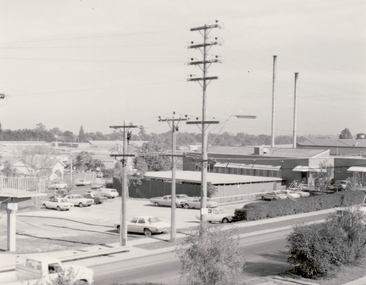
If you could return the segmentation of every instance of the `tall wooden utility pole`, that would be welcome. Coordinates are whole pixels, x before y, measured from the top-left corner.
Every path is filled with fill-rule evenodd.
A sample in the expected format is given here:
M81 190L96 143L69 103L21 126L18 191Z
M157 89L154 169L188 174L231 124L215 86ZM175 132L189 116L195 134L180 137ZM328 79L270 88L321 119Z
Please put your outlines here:
M293 123L293 148L296 148L296 136L297 130L296 132L297 126L297 86L298 72L295 72L294 87L294 106Z
M187 119L185 114L185 118L174 118L175 112L173 112L173 114L172 118L168 118L164 119L159 116L159 121L164 121L168 122L169 126L171 127L172 133L172 155L168 155L172 157L172 170L171 193L171 237L170 242L174 242L176 238L176 180L175 176L176 168L175 158L178 157L182 157L182 155L177 155L176 152L176 132L179 130L178 127L180 121L186 121Z
M275 142L275 135L274 131L275 119L275 98L274 94L275 88L275 79L276 65L276 61L277 55L274 55L273 58L273 71L272 90L272 112L271 131L271 146L273 149Z
M209 83L214 80L219 78L216 76L207 77L207 71L212 63L220 63L216 56L214 59L207 59L208 52L212 46L220 44L216 38L212 40L207 39L209 34L213 28L220 28L222 27L216 23L216 24L209 25L205 25L201 27L192 28L191 31L199 31L203 37L203 44L192 44L187 48L194 49L199 49L203 55L203 61L196 61L192 58L188 65L198 65L202 71L203 75L201 78L189 78L188 81L197 81L201 85L203 93L202 104L202 122L186 122L189 123L195 123L201 125L202 135L202 164L201 187L201 211L200 218L201 224L206 220L207 208L206 209L207 201L207 166L208 160L207 147L207 138L206 125L213 123L218 123L217 121L213 122L206 121L206 89Z
M127 176L127 158L135 156L132 154L127 154L127 133L130 128L137 128L137 126L132 125L132 123L126 126L124 121L124 126L110 126L110 128L117 129L123 129L122 133L123 135L123 152L121 155L120 153L114 154L110 154L110 156L117 157L122 157L121 163L123 168L122 189L121 197L122 199L121 211L120 220L120 246L127 246L127 211L126 206L128 189Z

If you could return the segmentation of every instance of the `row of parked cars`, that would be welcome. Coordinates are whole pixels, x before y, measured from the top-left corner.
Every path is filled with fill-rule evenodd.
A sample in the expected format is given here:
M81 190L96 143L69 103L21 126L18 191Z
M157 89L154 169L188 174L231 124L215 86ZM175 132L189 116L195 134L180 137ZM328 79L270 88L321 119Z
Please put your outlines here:
M272 201L270 200L275 200L288 199L286 198L292 199L296 199L302 197L307 197L311 195L307 192L298 190L282 190L280 191L275 191L269 192L265 194L261 195L261 199L263 200Z
M68 194L61 197L53 196L47 201L42 202L43 207L47 209L55 209L59 211L66 210L70 210L73 206L86 207L90 206L93 204L100 204L109 198L111 199L116 197L119 195L116 189L107 188L99 187L95 187L83 194Z
M67 187L67 183L55 182L53 183L51 183L48 187L48 189L55 189L53 190L66 189ZM92 185L92 182L87 180L79 180L75 182L75 186L83 186Z
M188 195L184 194L177 194L175 204L176 202L176 207L180 207L188 209L195 208L199 209L200 207L201 209L201 198L199 197L189 197ZM166 196L154 197L150 199L150 203L154 204L156 206L171 206L172 200L172 196L170 195L164 195ZM214 208L218 206L218 203L209 199L207 199L207 208Z

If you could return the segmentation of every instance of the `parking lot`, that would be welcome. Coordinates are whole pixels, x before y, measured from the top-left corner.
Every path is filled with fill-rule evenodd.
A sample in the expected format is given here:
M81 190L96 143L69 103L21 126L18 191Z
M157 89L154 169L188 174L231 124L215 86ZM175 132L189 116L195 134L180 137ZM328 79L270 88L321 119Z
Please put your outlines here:
M111 243L119 241L119 235L114 225L120 222L121 205L122 201L120 197L113 199L108 199L102 204L79 208L74 206L70 211L58 211L39 207L34 210L30 210L19 211L17 215L17 251L22 253L61 250L83 246ZM157 207L150 203L148 199L143 199L129 198L127 201L127 221L138 215L148 215L155 216L164 221L170 223L171 219L171 207ZM197 226L200 222L196 217L201 211L197 209L192 209L176 208L176 225L177 231ZM7 236L6 227L6 214L0 220L0 249L6 250L6 240ZM235 208L241 208L244 203L219 206L234 214ZM71 193L84 193L88 187L78 187ZM129 234L128 239L145 238L145 236L137 234ZM169 233L161 234L161 238L169 239ZM52 195L51 191L48 196Z

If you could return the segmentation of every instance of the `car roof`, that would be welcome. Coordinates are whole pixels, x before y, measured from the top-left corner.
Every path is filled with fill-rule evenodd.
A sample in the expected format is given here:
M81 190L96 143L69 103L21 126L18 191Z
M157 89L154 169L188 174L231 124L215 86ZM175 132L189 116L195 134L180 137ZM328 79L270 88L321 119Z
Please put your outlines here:
M158 218L155 216L135 216L132 218L146 218L144 219L153 218Z

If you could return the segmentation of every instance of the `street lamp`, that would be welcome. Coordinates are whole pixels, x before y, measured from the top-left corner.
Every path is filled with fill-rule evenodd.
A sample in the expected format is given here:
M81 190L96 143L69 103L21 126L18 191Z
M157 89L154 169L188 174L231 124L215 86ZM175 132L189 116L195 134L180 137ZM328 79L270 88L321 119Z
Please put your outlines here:
M209 147L211 147L213 143L216 139L224 127L231 117L235 117L239 119L256 119L256 116L252 115L230 115L228 119L223 122L223 125L215 137L210 144Z

